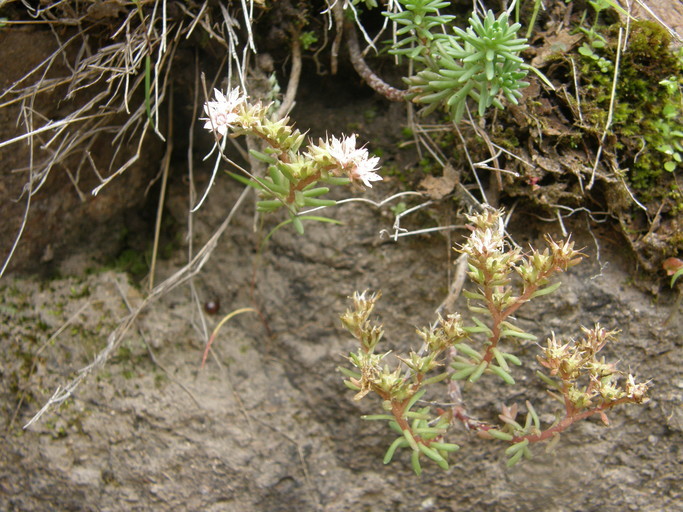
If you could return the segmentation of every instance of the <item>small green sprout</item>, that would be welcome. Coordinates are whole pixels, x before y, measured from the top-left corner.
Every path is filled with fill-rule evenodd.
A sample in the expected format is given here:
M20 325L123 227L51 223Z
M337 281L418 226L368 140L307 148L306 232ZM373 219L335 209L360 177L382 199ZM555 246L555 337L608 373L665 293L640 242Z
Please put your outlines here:
M316 32L308 31L306 32L302 32L299 37L299 40L304 50L308 51L314 45L319 41L315 33Z

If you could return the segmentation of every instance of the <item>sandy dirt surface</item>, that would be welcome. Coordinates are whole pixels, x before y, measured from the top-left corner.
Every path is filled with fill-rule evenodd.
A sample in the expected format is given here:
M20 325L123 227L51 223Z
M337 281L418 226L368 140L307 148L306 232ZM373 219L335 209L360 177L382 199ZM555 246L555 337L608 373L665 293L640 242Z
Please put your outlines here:
M23 433L20 428L64 380L93 358L119 320L142 299L125 275L108 272L44 283L23 279L8 279L2 287L3 409L13 423L3 434L0 502L2 510L213 510L217 511L360 510L387 511L444 510L650 511L675 510L680 503L681 378L681 314L663 325L672 305L632 290L613 245L601 240L600 269L593 240L577 226L577 237L593 258L566 275L563 288L546 304L523 309L519 316L525 328L543 337L552 329L560 335L577 335L578 325L597 321L623 330L622 342L607 353L642 378L653 377L652 400L644 406L624 408L611 414L611 428L590 420L571 429L551 455L538 448L534 460L506 471L501 447L481 441L464 432L454 433L464 447L446 473L430 466L418 480L403 457L384 468L381 459L392 435L358 417L377 410L378 403L353 401L336 368L354 345L337 320L353 290L382 289L385 297L378 308L387 330L388 346L403 349L417 344L413 326L428 324L444 296L452 266L447 240L439 235L400 239L397 244L377 236L381 228L391 228L391 216L367 206L348 204L334 212L347 223L344 227L310 226L304 238L280 230L260 258L255 253L251 214L242 211L195 282L201 301L220 297L222 314L241 307L257 306L262 315L242 314L222 329L206 367L199 369L205 338L202 323L210 330L221 316L206 315L193 301L188 286L180 287L147 308L108 364L80 386L73 397ZM543 387L533 377L534 345L517 347L518 356L528 358L530 368L513 394L488 381L466 398L481 416L491 415L501 401L544 400ZM222 181L202 214L197 236L210 231L225 213L223 205L237 194L233 184ZM517 229L518 242L539 242L539 226L530 229L522 214ZM541 419L549 420L550 404L546 402ZM370 196L384 197L380 186ZM152 363L145 341L156 356Z

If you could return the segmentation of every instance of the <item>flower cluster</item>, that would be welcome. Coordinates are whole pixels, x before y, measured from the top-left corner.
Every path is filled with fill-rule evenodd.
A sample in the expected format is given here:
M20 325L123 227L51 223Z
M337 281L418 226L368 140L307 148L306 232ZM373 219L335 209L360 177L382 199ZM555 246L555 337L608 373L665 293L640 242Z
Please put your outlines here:
M460 315L448 315L446 319L439 317L439 324L418 330L426 348L426 354L411 351L406 357L397 357L400 364L393 369L381 363L390 353L374 353L383 335L383 327L370 322L369 318L381 293L372 294L354 293L353 300L354 306L341 316L342 324L359 342L359 349L349 355L349 360L355 369L339 368L346 378L345 385L356 392L354 399L359 401L372 391L383 400L383 409L390 414L367 416L368 420L388 420L390 427L400 435L389 448L384 459L385 463L390 462L397 448L410 448L412 452L412 465L416 474L421 472L420 458L425 455L444 469L448 469L447 454L459 450L459 445L443 442L442 435L446 433L450 418L447 412L433 417L428 407L415 412L410 409L426 394L423 386L447 379L448 374L444 372L428 377L430 373L443 367L439 359L453 347L468 336Z
M596 324L593 329L582 328L585 335L580 341L559 342L554 335L548 339L543 356L538 357L539 363L548 370L551 378L559 379L560 383L546 378L545 382L552 383L554 397L560 390L566 397L556 396L563 404L568 405L577 412L591 408L598 408L603 411L621 402L643 403L646 399L645 395L648 388L648 383L636 383L634 377L629 374L623 384L619 383L624 374L616 368L616 365L597 358L597 355L608 342L616 339L617 331L609 331Z
M356 148L356 135L336 137L310 144L304 151L300 150L306 136L294 128L287 118L272 121L268 114L269 108L258 103L252 104L237 86L225 94L216 89L214 100L207 102L204 107L204 128L213 132L218 142L232 132L238 135L251 135L263 141L264 151L250 150L251 156L267 164L267 176L260 177L231 174L237 180L259 191L261 198L257 205L258 211L266 213L285 207L294 226L301 234L304 229L298 212L305 207L322 207L335 205L335 201L320 198L330 190L325 186L315 186L320 182L328 185L357 184L372 187L372 182L382 179L378 172L379 157L370 157L367 148ZM325 220L317 216L316 220Z
M320 139L317 145L310 145L307 155L329 173L335 176L347 176L352 183L361 183L366 186L372 188L371 182L382 180L381 176L377 173L379 157L370 157L365 147L356 148L356 134L338 138L333 136L325 140Z
M377 174L377 165L379 161L379 157L369 157L367 149L363 148L356 148L356 138L355 134L342 139L336 139L333 135L330 142L326 142L326 148L332 158L336 160L344 172L347 173L350 179L355 182L360 181L366 186L372 188L371 182L382 180L381 176Z

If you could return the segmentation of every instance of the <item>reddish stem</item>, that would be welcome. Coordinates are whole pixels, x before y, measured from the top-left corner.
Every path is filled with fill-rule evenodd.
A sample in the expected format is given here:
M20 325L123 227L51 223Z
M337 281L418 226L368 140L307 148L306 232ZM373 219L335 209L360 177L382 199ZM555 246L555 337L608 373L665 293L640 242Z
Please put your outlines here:
M417 443L423 444L429 446L433 440L426 440L421 438L421 436L413 434L412 429L405 415L408 404L411 400L415 393L419 391L424 374L417 372L416 377L417 382L414 383L412 387L413 394L409 397L401 401L397 401L392 398L391 393L373 386L373 389L378 396L383 400L391 402L391 412L396 422L402 431L409 431Z
M483 360L490 364L494 357L493 349L496 348L500 340L500 324L508 317L515 313L524 303L528 302L533 294L538 289L538 285L529 285L513 304L501 311L495 307L493 299L494 287L485 284L485 295L487 307L491 315L493 323L491 336L489 338L490 344L486 349ZM553 267L538 278L538 282L548 279L557 269ZM485 282L489 282L493 277L487 273L485 275Z
M579 413L575 412L566 416L557 424L537 434L528 435L516 437L510 442L514 444L526 440L530 443L534 443L546 440L552 438L554 435L564 431L576 422L587 418L595 414L598 414L610 409L615 406L623 403L627 403L630 401L628 397L624 397L619 399Z
M309 176L298 182L295 187L290 187L290 191L288 196L286 202L290 204L295 201L295 192L303 190L307 186L319 180L322 172L318 171L313 174Z

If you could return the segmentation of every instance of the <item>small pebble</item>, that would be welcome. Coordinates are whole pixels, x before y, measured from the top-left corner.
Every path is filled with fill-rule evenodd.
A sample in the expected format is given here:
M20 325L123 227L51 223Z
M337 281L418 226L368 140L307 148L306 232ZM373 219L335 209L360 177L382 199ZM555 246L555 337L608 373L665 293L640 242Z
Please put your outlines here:
M214 315L218 313L220 309L220 301L216 298L215 298L204 303L204 308L205 312L209 314Z

